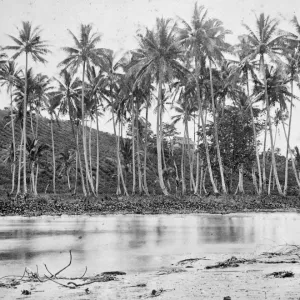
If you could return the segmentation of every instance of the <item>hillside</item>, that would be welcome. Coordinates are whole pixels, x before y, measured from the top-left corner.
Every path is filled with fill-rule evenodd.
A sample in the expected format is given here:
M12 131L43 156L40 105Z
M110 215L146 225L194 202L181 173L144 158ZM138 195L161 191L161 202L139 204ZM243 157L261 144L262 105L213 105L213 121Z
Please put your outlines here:
M99 131L100 160L99 181L99 193L104 194L114 194L116 191L116 143L114 135ZM57 156L66 149L75 149L75 140L71 125L69 121L60 121L59 124L54 123L55 152ZM51 168L52 162L52 152L50 151L44 154L40 170L38 181L38 193L44 193L46 188L49 193L53 193L52 184L52 172ZM0 110L0 153L5 149L7 149L11 143L11 130L10 125L4 127L7 122L4 118L9 114L8 110ZM156 153L149 150L148 157L148 187L150 193L160 193L159 187L156 183ZM51 130L48 118L39 117L38 124L38 138L39 142L47 144L51 146ZM11 179L10 166L4 164L0 158L0 195L4 195L11 187ZM67 180L66 176L57 176L56 181L56 188L58 193L68 193ZM96 130L92 128L92 163L94 172L96 172ZM284 174L285 160L284 156L278 156L277 159L278 172L281 183L284 183ZM250 174L245 174L244 179L245 192L249 194L253 194L254 190ZM289 176L289 189L292 193L296 184L292 170L290 165ZM176 164L180 173L181 149L177 149L175 153ZM130 171L127 177L127 186L128 192L131 192L132 184L132 177ZM17 146L20 142L20 124L16 124L16 136ZM32 132L30 120L28 118L27 127L28 138L32 138ZM73 172L70 177L72 189L74 187L75 177ZM175 181L174 178L170 180L173 192L175 192ZM233 179L233 186L237 185L238 178L236 173ZM187 168L186 172L187 188L189 185L189 173ZM78 175L78 192L81 193L80 178ZM209 190L209 179L207 174L206 185ZM33 128L36 127L35 117L33 117ZM171 166L174 161L170 161L166 163ZM57 160L57 168L59 171L60 165ZM269 172L269 165L267 165L267 175ZM276 189L273 185L274 192L276 193Z
M115 192L116 186L116 182L114 174L116 173L115 160L115 139L113 135L105 132L100 132L100 177L100 191L104 193L111 193ZM54 125L54 129L55 151L57 155L65 149L75 149L75 141L70 122L66 121L60 121L59 126L56 122ZM8 111L0 110L0 152L11 144L11 130L10 126L3 127L6 122L3 118L8 115ZM39 116L38 141L51 145L51 133L49 120ZM40 173L38 187L39 192L44 191L49 182L48 192L52 192L52 186L51 182L52 178L52 171L45 167ZM0 193L1 193L10 188L11 178L9 167L0 162L0 167L1 171L0 178ZM92 129L92 156L93 166L96 166L96 130ZM66 178L57 178L57 191L62 192L67 192ZM16 140L18 145L20 141L20 124L17 124L16 131ZM30 124L30 120L27 121L27 131L30 138L32 137L32 132ZM51 151L44 155L46 161L51 163L52 157ZM74 176L71 176L71 184L74 185ZM33 117L33 123L34 129L36 124ZM78 184L80 185L79 179Z

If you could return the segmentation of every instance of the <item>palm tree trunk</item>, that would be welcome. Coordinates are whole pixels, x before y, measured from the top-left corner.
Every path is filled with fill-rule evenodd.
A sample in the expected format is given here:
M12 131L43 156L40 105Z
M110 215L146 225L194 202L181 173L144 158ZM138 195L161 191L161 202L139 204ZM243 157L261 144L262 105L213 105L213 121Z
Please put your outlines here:
M268 191L268 195L270 195L271 189L272 177L273 173L271 172L273 172L273 168L272 164L271 164L269 176ZM275 134L274 143L274 147L275 149L277 134L277 125L276 127ZM274 177L273 181L274 183L274 179L275 179Z
M203 165L202 161L204 160L201 159L200 173L200 177L199 181L200 180L199 189L199 193L200 197L202 193L202 189L203 175L203 168L202 163Z
M283 192L285 196L287 192L288 176L288 159L290 138L291 128L292 113L293 107L293 80L291 80L291 93L290 108L290 112L288 128L287 143L286 155L285 170L285 177L284 190Z
M300 180L298 176L295 164L294 157L289 144L288 143L288 148L291 158L292 166L294 173L295 178L299 188L300 188ZM288 139L284 123L283 121L282 124L286 140L288 140Z
M51 131L52 147L52 154L53 170L53 193L56 194L56 181L55 183L56 175L56 169L55 152L54 140L53 127L53 121L51 118Z
M15 186L15 179L16 161L16 149L15 132L14 124L13 111L13 105L12 90L12 86L10 86L10 96L11 104L10 102L11 118L11 122L12 136L13 152L13 156L12 173L12 188L10 194L13 194Z
M76 142L77 150L77 154L79 165L81 178L82 190L85 197L87 196L87 192L86 190L84 177L83 170L81 162L81 158L79 144L79 138L78 134L79 128L77 128L76 135Z
M135 193L136 185L136 174L135 157L135 114L133 96L131 101L132 109L131 107L132 123L132 174L133 178L132 187L132 195L136 194Z
M66 172L67 177L68 189L70 193L71 191L70 176L70 169L68 168Z
M203 178L203 183L201 182L202 187L203 185L203 190L206 195L207 193L207 191L205 187L206 180L206 176L207 170L209 168L205 168Z
M138 113L138 107L136 107L136 140L137 152L137 156L138 174L138 178L139 190L139 194L141 195L143 191L142 182L141 163L140 156L140 152L139 135L140 135L138 121L139 118Z
M274 175L276 183L277 189L280 195L283 195L277 172L277 169L275 156L273 138L272 129L270 113L270 109L268 96L267 85L266 73L265 71L264 58L262 54L261 58L261 62L263 67L263 71L265 90L265 99L267 107L267 118L269 127L270 137L271 148L272 162Z
M36 169L35 182L34 191L35 195L38 195L37 188L38 177L39 169L39 165L37 162Z
M84 158L86 175L87 176L87 180L90 186L91 190L94 195L96 195L95 192L93 182L90 174L88 162L87 153L86 137L85 126L85 106L84 102L85 88L85 81L84 83L85 77L85 71L86 63L87 62L83 61L82 81L82 97L81 101L82 117L82 133Z
M128 196L128 194L125 179L124 181L123 171L121 163L120 150L120 138L122 134L121 131L122 123L120 120L118 130L119 131L118 134L118 141L119 157L119 171L120 177L124 192L125 195Z
M200 162L200 154L199 150L200 140L200 136L198 133L197 142L197 151L198 149L196 156L196 184L194 192L196 195L198 192L199 184L199 180ZM198 127L198 132L200 128L200 114L198 111L198 123L197 121ZM200 191L201 189L201 184L200 186ZM201 192L200 193L201 195Z
M96 109L96 125L97 129L96 142L96 160L97 158L96 165L96 186L95 188L96 194L98 197L99 181L99 120L98 109Z
M194 192L192 191L195 190L195 184L193 170L193 165L191 155L190 140L189 135L188 124L186 120L186 130L187 140L188 158L189 162L190 176L190 192Z
M183 196L186 192L186 188L185 175L185 145L184 147L185 141L185 132L184 134L184 141L182 145L182 151L181 168L181 173L182 189L182 194Z
M250 111L251 115L253 132L255 149L256 155L256 161L258 170L259 178L259 183L258 194L261 194L262 190L262 181L261 168L259 155L257 139L256 126L255 128L253 109L252 104L250 101L249 83L248 76L248 72L247 74L247 92L248 100L250 107Z
M25 56L25 88L24 97L23 116L23 184L24 194L27 194L27 179L26 160L26 145L27 144L26 127L27 119L26 121L27 111L27 93L28 81L27 77L28 61L28 54L26 51Z
M148 102L146 105L146 130L145 134L144 159L144 170L143 168L144 174L144 190L146 194L146 195L150 195L149 194L147 183L147 156L148 138ZM149 94L149 99L150 97L150 92Z
M244 173L243 169L244 165L245 164L241 163L239 169L239 175L238 190L239 192L244 193L243 177L243 173Z
M20 126L21 138L21 140L19 148L19 161L18 172L18 176L17 187L16 196L21 193L21 177L22 161L22 152L24 136L22 128L22 126Z
M162 108L162 87L163 79L162 70L160 70L159 79L158 94L158 98L157 125L157 159L158 169L159 183L162 191L164 195L168 195L169 194L165 186L163 177L162 160L162 142L163 138L162 125L160 121L161 120Z
M200 94L199 77L199 63L195 55L196 74L195 78L196 82L196 89L198 101L198 107L201 120L203 135L203 139L205 147L207 164L208 169L212 186L213 188L214 193L217 194L218 192L218 190L215 183L212 171L211 163L210 158L208 145L206 133L206 122L204 122L204 117L202 107Z
M253 166L252 168L252 176L253 184L255 188L256 193L260 192L259 191L257 184L256 176L255 172L255 168Z
M268 124L267 119L265 123L264 133L264 137L263 152L262 165L263 163L262 178L263 176L262 182L263 188L266 192L266 148L267 132Z
M75 178L74 189L73 194L75 195L77 192L77 188L78 172L78 151L76 151L76 156L75 171Z
M221 179L222 189L224 194L226 194L227 193L225 181L224 176L223 165L221 157L220 150L218 135L218 129L216 113L215 105L214 100L214 94L212 77L212 73L211 60L209 60L209 64L210 80L211 95L212 105L213 116L214 126L214 133L218 160L219 164Z
M92 179L93 182L92 162L92 149L91 144L92 140L91 142L92 138L92 118L90 121L89 136L89 158L90 162L89 160L90 166L90 175Z

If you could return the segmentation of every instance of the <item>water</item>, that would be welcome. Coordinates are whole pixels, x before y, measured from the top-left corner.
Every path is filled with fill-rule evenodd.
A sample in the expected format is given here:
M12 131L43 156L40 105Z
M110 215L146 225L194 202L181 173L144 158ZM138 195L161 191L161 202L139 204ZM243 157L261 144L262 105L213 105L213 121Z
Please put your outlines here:
M22 274L26 266L34 270L38 264L40 275L45 273L44 262L53 273L68 263L69 259L68 251L72 249L73 259L72 265L64 274L68 276L79 276L88 266L88 274L92 275L106 271L118 270L130 273L157 270L164 267L168 267L181 258L203 257L208 254L232 254L255 253L278 245L287 243L300 244L300 214L292 213L251 213L245 214L220 215L199 214L195 215L118 215L96 216L72 216L52 217L48 216L27 218L23 217L0 217L0 276Z

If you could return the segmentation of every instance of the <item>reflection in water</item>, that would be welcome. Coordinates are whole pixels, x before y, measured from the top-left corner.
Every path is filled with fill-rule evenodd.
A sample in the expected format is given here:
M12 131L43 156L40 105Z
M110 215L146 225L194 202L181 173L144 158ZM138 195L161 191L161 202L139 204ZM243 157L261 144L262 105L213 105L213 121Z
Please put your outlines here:
M34 268L36 264L42 266L45 262L52 269L59 269L68 262L68 251L72 248L73 256L73 263L71 268L67 270L65 275L78 274L87 266L90 274L111 270L122 270L130 272L156 270L164 266L168 266L180 257L194 257L217 253L247 253L257 251L270 246L286 243L299 243L300 237L300 215L292 213L253 213L249 214L211 215L206 214L192 215L110 215L106 216L48 217L27 218L19 217L0 217L0 276L11 274L21 274L25 265Z

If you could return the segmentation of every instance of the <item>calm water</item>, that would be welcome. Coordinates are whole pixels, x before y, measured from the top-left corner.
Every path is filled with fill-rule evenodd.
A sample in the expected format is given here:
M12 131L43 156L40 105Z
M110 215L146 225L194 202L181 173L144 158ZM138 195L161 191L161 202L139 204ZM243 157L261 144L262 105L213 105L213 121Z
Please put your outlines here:
M8 274L21 275L26 265L35 271L35 266L39 265L40 274L44 273L43 263L47 264L50 270L54 271L62 268L69 260L68 252L71 248L73 255L73 262L71 267L65 275L79 275L88 265L88 274L93 274L105 271L118 270L128 272L139 272L157 270L162 267L167 267L181 258L201 257L208 254L221 253L228 253L233 254L258 252L280 244L291 243L300 243L300 214L292 213L251 213L247 214L213 215L204 214L192 215L124 215L63 217L38 217L34 218L16 217L0 217L0 277Z

